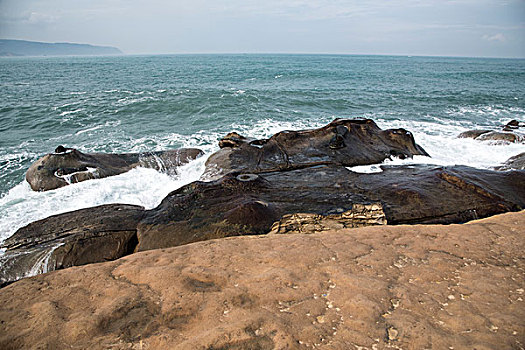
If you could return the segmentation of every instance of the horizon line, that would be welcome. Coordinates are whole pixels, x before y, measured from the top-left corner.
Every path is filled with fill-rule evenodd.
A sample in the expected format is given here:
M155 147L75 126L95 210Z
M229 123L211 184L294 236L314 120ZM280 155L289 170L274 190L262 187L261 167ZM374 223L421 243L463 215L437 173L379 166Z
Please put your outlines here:
M232 56L237 55L285 55L308 56L369 56L392 57L400 57L433 58L460 58L483 59L510 59L521 60L525 59L525 56L480 56L458 55L439 55L417 54L399 54L377 53L339 53L325 52L321 53L299 52L191 52L169 53L127 53L123 52L118 54L99 54L91 55L87 54L81 55L31 55L9 56L0 56L0 58L20 58L55 57L104 57L127 56L173 56L210 55L228 55ZM100 46L101 45L89 44L84 45Z
M34 56L0 56L1 57L50 57L73 56L132 56L183 55L328 55L351 56L385 56L408 57L463 58L510 59L525 59L525 56L476 56L468 55L446 54L401 54L379 53L352 53L330 52L203 52L196 51L198 52L160 53L125 53L120 47L107 44L97 44L62 41L49 42L43 41L37 41L25 39L16 39L0 38L0 40L5 40L22 41L38 43L57 44L88 45L109 48L115 48L122 52L121 54L107 55L68 55L46 56L42 55Z

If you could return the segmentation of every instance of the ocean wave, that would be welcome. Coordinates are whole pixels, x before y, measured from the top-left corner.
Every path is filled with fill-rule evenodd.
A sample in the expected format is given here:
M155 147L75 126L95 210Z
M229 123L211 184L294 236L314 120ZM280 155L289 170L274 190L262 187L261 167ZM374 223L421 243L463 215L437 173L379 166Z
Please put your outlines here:
M118 121L106 122L106 123L93 126L90 127L86 129L80 130L75 133L75 135L79 135L93 131L101 129L107 127L113 127L113 128L118 126L122 123L121 122L120 120L116 120Z
M138 98L131 97L133 98L128 97L122 98L116 101L117 102L113 104L115 105L120 106L125 106L138 103L144 102L150 100L155 100L155 98L151 96L146 96Z
M79 109L78 109L70 111L65 111L61 113L60 112L60 116L67 116L69 115L78 113L84 111L84 110L85 109L81 108Z
M31 222L57 214L99 205L113 203L120 203L140 205L148 209L156 207L161 201L166 196L172 191L184 185L199 179L204 170L204 163L208 157L202 157L179 168L177 175L173 176L152 169L136 168L126 173L106 178L86 181L67 186L54 190L42 192L32 191L28 183L23 181L9 191L4 197L0 198L0 243L10 236L19 228Z

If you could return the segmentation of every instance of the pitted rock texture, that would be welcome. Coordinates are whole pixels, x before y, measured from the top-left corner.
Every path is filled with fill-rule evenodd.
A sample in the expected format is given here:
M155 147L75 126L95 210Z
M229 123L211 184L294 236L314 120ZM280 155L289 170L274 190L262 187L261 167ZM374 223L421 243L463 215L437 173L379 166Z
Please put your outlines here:
M406 158L415 155L428 155L424 149L415 143L412 133L404 129L393 129L381 130L372 119L336 119L327 125L318 129L295 131L282 131L268 139L258 140L248 139L234 132L227 135L219 142L220 150L209 157L206 163L206 169L203 175L204 179L218 179L223 175L232 172L259 173L290 170L321 165L339 165L350 166L380 163L391 156Z
M44 191L59 188L70 184L92 179L117 175L128 171L138 166L152 168L161 171L176 172L177 167L197 158L203 154L201 150L193 148L184 148L173 150L153 152L118 154L93 153L91 154L83 153L75 149L58 146L54 153L47 154L31 165L26 174L26 180L34 191Z
M137 251L170 247L205 240L230 236L268 233L276 222L281 221L283 227L290 227L290 215L303 216L300 221L306 223L304 216L307 216L313 230L321 223L326 227L350 227L368 224L374 225L379 222L371 215L368 220L354 220L347 216L336 217L341 214L356 211L363 206L380 203L384 217L388 224L448 223L458 223L510 211L517 211L525 207L525 171L502 172L463 167L403 166L383 167L383 172L371 174L356 173L340 166L319 166L311 168L261 174L229 174L214 182L194 182L171 193L155 208L146 212L137 229L138 241Z
M0 290L0 348L8 350L24 348L45 349L322 349L523 349L525 342L525 258L525 212L505 214L461 225L380 226L330 231L324 233L238 237L197 243L179 247L138 253L115 261L67 269L19 281Z
M337 214L322 215L307 213L297 213L284 215L281 220L273 224L269 233L274 234L305 233L311 233L325 231L332 229L336 229L382 225L386 225L387 221L381 203L373 203L371 204L354 204L350 210Z

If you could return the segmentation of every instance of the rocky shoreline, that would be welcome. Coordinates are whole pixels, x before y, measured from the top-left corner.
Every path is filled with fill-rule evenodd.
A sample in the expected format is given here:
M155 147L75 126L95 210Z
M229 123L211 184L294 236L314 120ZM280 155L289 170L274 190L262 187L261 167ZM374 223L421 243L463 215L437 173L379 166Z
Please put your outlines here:
M381 349L387 348L406 349L522 349L525 345L525 326L524 287L525 211L508 213L459 225L409 225L332 229L320 233L234 237L136 253L115 261L70 268L21 280L0 290L0 347L5 350L22 348L145 349Z
M0 344L25 347L25 338L18 336L18 326L32 328L19 318L36 310L34 316L48 315L56 326L73 326L76 331L43 339L42 347L63 348L64 344L99 348L170 347L184 340L192 348L220 349L240 348L298 348L350 344L357 346L407 346L416 349L427 345L417 329L420 321L430 332L430 344L446 344L447 338L459 325L442 327L431 322L429 317L437 305L419 310L415 299L432 292L435 273L448 282L452 269L460 272L458 262L479 261L470 277L490 278L481 267L487 259L495 259L490 269L512 260L511 273L503 272L505 284L510 276L523 294L523 258L516 249L523 246L525 195L525 173L522 153L493 171L462 166L402 165L381 166L379 172L363 173L352 171L353 166L378 164L387 159L429 155L414 139L411 132L403 129L382 130L370 119L337 119L320 129L280 132L268 139L254 140L232 132L219 141L220 150L208 158L202 181L194 182L170 193L157 207L149 210L133 205L111 204L55 215L22 227L0 246L7 251L1 256L0 295L6 306L0 310L0 326L4 330ZM262 304L242 298L237 305L225 296L230 311L243 312L246 303L256 310L257 317L228 335L229 340L201 335L192 341L163 329L196 331L191 322L216 316L217 306L201 314L202 308L192 301L171 302L166 310L163 303L151 302L161 293L184 295L185 288L191 289L191 299L202 292L203 307L214 305L216 286L233 283L234 270L250 266L237 264L244 250L253 251L254 265L269 273L291 259L295 259L294 274L286 276L291 286L308 285L308 293L331 285L331 280L340 279L338 285L351 290L359 282L377 284L381 295L390 293L389 269L414 265L409 280L425 279L424 291L401 292L388 302L381 298L340 314L321 313L313 318L313 330L305 338L300 331L303 317L290 311L291 306L303 304L305 296L274 300L268 296ZM74 149L59 146L55 152L40 159L28 169L27 178L34 190L46 190L93 178L118 174L137 166L159 167L167 163L171 171L203 153L197 149L183 149L156 153L107 155L82 153ZM482 305L476 305L474 311L469 307L454 312L465 313L478 325L475 333L455 338L451 344L488 346L501 337L492 336L499 322L518 334L498 333L510 348L523 347L523 312L508 308L514 327L497 317L498 322L480 321ZM74 295L73 285L83 290L78 297L102 302L91 313L107 309L108 315L94 317L60 299L59 293L41 305L22 312L25 295L32 295L36 303L46 294L39 285L55 288L55 282ZM372 335L367 338L341 326L331 335L328 318L352 318L357 310L362 324ZM191 278L170 281L177 287L170 293L152 286L159 283L166 288L158 268L181 272L196 269ZM113 271L127 261L135 261L134 273L150 282L121 283ZM409 304L418 310L399 324L384 321L407 295ZM375 258L374 263L360 265L360 233L372 241L365 256L378 250L388 252ZM376 312L382 311L382 335L362 312L370 306ZM95 277L98 272L106 285L116 283L112 302L98 297L104 293ZM458 226L422 226L418 224L459 224L507 212L518 212ZM334 264L318 254L326 249L339 251ZM267 311L277 302L280 315L296 314L287 322ZM306 278L304 267L323 276L331 276L325 286L318 277ZM208 280L206 269L226 269L221 278ZM217 245L225 255L208 256L209 248ZM346 280L342 275L345 264L356 266ZM268 281L267 290L275 290L278 296L283 286ZM363 298L342 293L358 305ZM472 286L468 293L479 293L475 281L468 281ZM87 272L80 280L65 280L78 278L72 271ZM506 242L504 247L495 247L498 237ZM26 277L66 268L57 272L31 278ZM171 334L165 342L157 337L167 332ZM312 315L320 309L313 305L307 313ZM449 245L460 246L439 250L438 245ZM374 272L375 280L365 273L366 268ZM391 244L397 240L405 241L401 247ZM174 265L159 263L166 260L179 262ZM336 332L346 334L337 341ZM187 308L180 316L175 310ZM226 240L231 236L251 236ZM154 274L150 277L144 276L145 270ZM404 280L402 290L410 289ZM420 248L428 243L435 248ZM266 235L262 241L254 235ZM463 279L454 288L463 286Z
M471 168L463 166L439 167L426 165L383 166L380 173L356 173L346 167L379 163L390 157L409 158L415 155L430 156L417 144L409 131L402 129L381 130L371 119L337 119L319 130L283 131L265 140L251 140L232 132L219 141L220 150L208 158L203 177L215 180L206 182L197 181L172 192L155 208L148 210L137 206L112 204L56 215L30 224L20 229L1 245L7 252L1 256L0 284L4 285L34 274L75 266L112 260L140 251L171 247L206 240L241 235L266 234L270 232L314 232L328 229L390 224L460 223L510 211L518 211L525 207L525 172L520 170L494 171ZM95 154L90 155L60 146L54 153L44 156L29 168L27 175L28 181L46 189L64 185L63 179L55 174L58 169L74 169L75 174L88 164L110 177L113 168L118 174L146 161L152 154L107 155ZM198 148L159 152L156 156L171 159L171 170L203 153ZM120 166L125 158L127 166ZM80 181L90 178L76 178Z

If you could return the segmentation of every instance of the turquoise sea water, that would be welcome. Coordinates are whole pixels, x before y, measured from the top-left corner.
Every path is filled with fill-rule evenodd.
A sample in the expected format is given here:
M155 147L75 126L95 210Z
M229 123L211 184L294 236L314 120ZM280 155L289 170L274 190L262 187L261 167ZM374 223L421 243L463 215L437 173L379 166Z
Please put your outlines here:
M202 147L208 154L217 148L217 137L234 130L250 136L265 137L283 129L312 128L325 124L337 117L366 117L374 119L382 128L405 127L414 133L416 140L434 157L430 160L417 160L439 164L464 164L480 167L489 167L525 150L524 144L499 145L455 138L459 132L472 128L495 127L514 119L525 121L525 60L420 57L311 55L177 55L169 56L57 57L23 58L0 58L0 241L28 222L60 212L103 203L121 202L154 206L171 190L199 178L205 160L189 164L177 178L148 169L140 169L112 178L90 181L43 193L32 192L24 181L24 174L31 163L60 144L87 152L130 152L160 150L189 146Z

